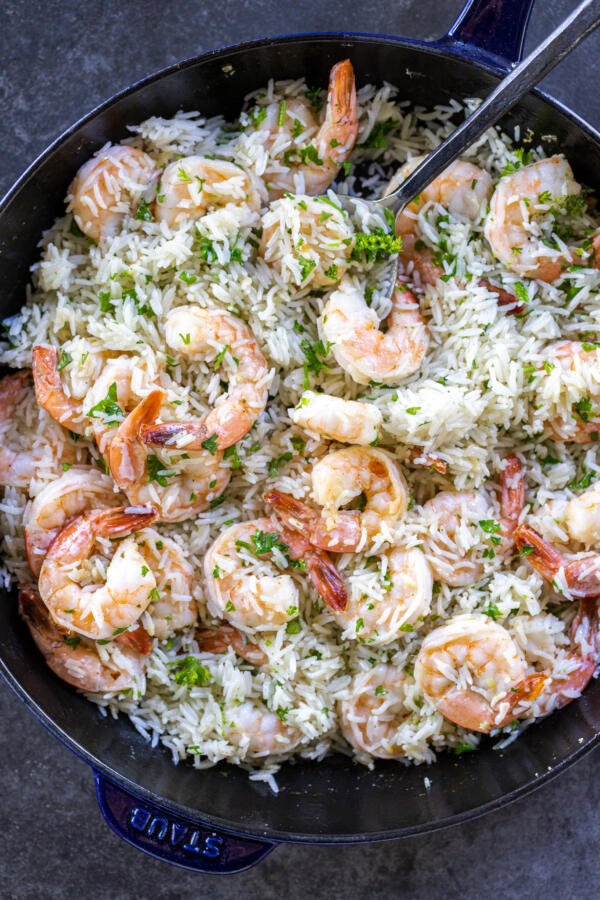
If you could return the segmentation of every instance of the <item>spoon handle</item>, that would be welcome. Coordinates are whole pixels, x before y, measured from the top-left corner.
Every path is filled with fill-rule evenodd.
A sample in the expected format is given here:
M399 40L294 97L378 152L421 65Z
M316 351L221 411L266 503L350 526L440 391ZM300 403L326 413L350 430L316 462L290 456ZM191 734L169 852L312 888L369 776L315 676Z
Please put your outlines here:
M417 196L479 137L517 103L521 97L533 87L600 24L600 0L583 0L567 19L547 37L544 42L506 76L492 92L462 124L433 151L395 191L374 202L396 213L400 211Z

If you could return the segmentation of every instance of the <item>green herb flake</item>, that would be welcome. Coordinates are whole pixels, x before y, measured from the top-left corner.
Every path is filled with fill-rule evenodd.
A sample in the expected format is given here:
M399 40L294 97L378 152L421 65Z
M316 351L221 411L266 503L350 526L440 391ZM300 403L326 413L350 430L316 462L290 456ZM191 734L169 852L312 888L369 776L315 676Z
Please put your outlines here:
M301 622L299 618L295 618L287 622L286 627L286 634L292 635L300 633L302 629Z
M135 216L136 219L142 221L153 221L154 217L148 205L145 200L142 200L136 211Z
M215 455L217 451L218 445L218 437L216 433L215 433L201 443L202 447L208 451L211 455Z
M184 659L175 661L169 664L174 669L174 680L176 684L190 686L205 686L211 683L212 677L208 669L204 666L193 656L188 656Z
M401 252L402 248L402 239L393 234L389 234L382 228L376 228L373 232L369 233L359 232L355 234L354 246L351 254L353 259L360 261L363 253L369 263L384 260L387 256Z
M476 750L477 748L476 746L466 742L462 742L464 743L460 743L453 748L453 751L456 756L459 756L465 753L471 752Z
M282 463L289 461L293 458L293 453L289 451L286 451L278 457L270 460L268 468L268 473L269 477L276 477L277 473Z
M147 479L149 483L154 481L162 487L168 487L168 479L174 477L175 473L166 469L164 464L156 455L150 454L147 458Z
M500 524L491 518L490 520L479 520L479 525L482 530L487 534L496 534L500 532L501 528Z
M56 366L56 370L59 371L63 369L73 361L73 358L71 354L61 349L59 361Z
M114 381L109 387L106 397L89 410L87 414L89 417L102 419L105 425L114 426L125 418L125 414L117 402L117 385Z
M232 471L242 468L242 463L240 459L236 445L232 445L224 450L223 458L230 461L230 467Z
M279 127L283 127L285 124L286 112L287 104L286 100L281 100L279 103L278 112L277 123Z

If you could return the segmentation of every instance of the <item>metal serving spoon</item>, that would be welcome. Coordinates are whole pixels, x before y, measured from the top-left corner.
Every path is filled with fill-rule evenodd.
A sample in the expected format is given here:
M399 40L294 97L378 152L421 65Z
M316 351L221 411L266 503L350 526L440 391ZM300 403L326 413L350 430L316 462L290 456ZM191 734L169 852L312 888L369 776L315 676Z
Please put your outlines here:
M568 18L546 38L544 42L509 73L471 115L436 148L426 158L394 191L377 200L367 201L374 212L386 208L396 216L431 183L478 138L507 112L552 69L588 36L600 23L600 0L583 0ZM341 198L345 207L352 198ZM393 289L395 279L391 279L390 295Z

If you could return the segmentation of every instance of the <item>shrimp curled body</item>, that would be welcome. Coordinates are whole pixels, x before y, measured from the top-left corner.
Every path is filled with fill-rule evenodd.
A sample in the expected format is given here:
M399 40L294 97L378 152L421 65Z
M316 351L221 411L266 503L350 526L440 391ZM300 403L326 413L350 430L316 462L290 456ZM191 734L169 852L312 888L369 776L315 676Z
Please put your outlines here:
M358 384L367 384L372 381L393 385L397 384L419 370L428 346L428 334L415 296L399 282L392 297L392 308L387 321L387 329L385 333L379 330L379 320L376 312L367 306L363 294L351 284L343 285L331 295L324 309L321 321L323 334L332 345L332 351L338 363Z
M527 706L538 696L546 681L545 676L526 676L525 663L517 646L507 630L484 615L459 614L428 634L424 640L415 663L414 674L418 686L443 716L461 727L483 733L505 726L518 714L518 708Z

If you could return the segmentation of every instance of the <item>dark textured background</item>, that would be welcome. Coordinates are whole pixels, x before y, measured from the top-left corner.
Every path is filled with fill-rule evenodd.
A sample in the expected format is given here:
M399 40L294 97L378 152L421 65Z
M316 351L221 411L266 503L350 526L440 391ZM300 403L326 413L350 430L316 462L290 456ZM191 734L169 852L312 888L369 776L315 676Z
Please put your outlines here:
M283 845L252 872L224 879L187 873L147 858L123 843L104 825L96 808L90 771L35 722L3 684L0 688L0 897L23 898L169 898L174 897L253 898L347 897L476 898L498 897L597 898L600 779L594 773L600 754L594 753L534 795L483 819L429 836L371 846L316 848ZM460 0L330 1L220 0L219 4L184 0L42 0L4 0L0 5L0 102L2 129L0 193L17 177L25 166L70 123L126 84L179 59L237 41L284 33L340 29L433 38L441 34L461 5ZM600 35L591 38L547 80L548 90L600 128L600 94L595 83ZM576 6L574 0L538 0L528 40L536 43Z

